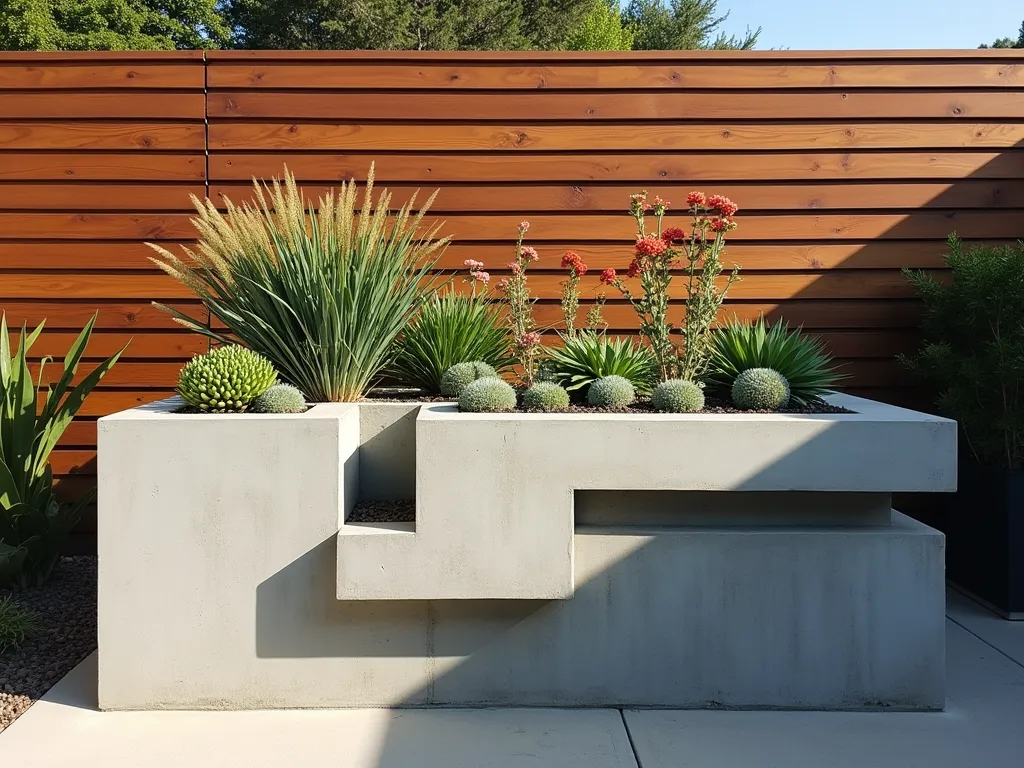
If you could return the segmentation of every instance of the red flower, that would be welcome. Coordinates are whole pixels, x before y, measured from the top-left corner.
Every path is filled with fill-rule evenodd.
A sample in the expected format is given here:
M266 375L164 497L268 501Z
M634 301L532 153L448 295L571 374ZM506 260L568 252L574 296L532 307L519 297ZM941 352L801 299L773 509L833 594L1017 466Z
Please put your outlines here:
M687 202L690 207L702 207L707 203L705 193L698 191L693 191L687 195Z
M563 256L561 263L562 268L566 268L574 271L577 276L582 276L588 271L588 267L577 253L570 251Z
M631 262L628 268L627 275L630 278L634 278L644 271L644 266L639 257L635 257Z
M641 256L654 257L661 255L667 248L667 244L662 238L654 236L646 236L636 241L636 253Z
M616 279L616 271L610 268L603 270L599 278L600 282L607 285L613 285Z
M712 195L708 200L709 207L718 211L721 216L726 217L732 217L738 210L738 206L728 198L721 195Z
M687 236L685 231L681 228L677 227L670 227L663 230L661 238L666 244L670 244L676 241L680 241L685 240Z
M710 228L716 232L723 232L728 231L731 227L731 221L725 218L717 217L710 220Z

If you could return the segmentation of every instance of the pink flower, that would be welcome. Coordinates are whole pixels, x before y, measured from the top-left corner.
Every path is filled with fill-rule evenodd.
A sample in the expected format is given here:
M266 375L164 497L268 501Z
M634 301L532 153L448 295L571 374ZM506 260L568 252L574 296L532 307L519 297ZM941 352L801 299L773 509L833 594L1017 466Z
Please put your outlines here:
M504 277L499 281L498 286L499 290L504 292L508 290L510 282L508 277Z
M535 262L539 260L539 255L535 248L531 246L523 246L521 250L522 256L532 262Z
M668 201L664 200L659 196L655 196L653 203L654 208L657 210L662 210L669 208L672 204Z
M484 266L483 262L478 261L473 259L468 259L464 261L464 265L471 271L476 271L481 270Z
M520 275L522 272L522 268L520 264L516 262L513 262L508 265L509 270L511 271L513 275Z
M604 284L609 285L613 285L616 279L616 271L610 268L604 270L599 277L599 281Z
M703 207L707 202L705 194L699 191L693 191L687 195L687 202L690 207Z
M475 270L470 272L470 274L473 279L482 283L485 285L489 282L490 278L490 274L488 272L480 270Z
M520 233L526 233L529 229L530 225L528 221L523 221L519 224L518 229Z

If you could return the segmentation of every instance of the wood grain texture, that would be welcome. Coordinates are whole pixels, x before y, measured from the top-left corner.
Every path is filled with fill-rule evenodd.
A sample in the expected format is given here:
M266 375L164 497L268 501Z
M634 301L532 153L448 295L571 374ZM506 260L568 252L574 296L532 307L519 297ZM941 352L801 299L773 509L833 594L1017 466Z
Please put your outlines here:
M927 123L833 124L829 123L676 125L659 123L633 123L556 125L524 123L517 125L459 124L343 124L316 122L224 122L213 122L208 130L211 150L485 151L516 151L733 150L968 148L1012 148L1024 142L1024 123Z
M874 210L973 209L1024 208L1024 182L1015 180L964 179L955 181L918 183L895 180L786 183L776 182L715 184L715 191L743 203L744 215L752 211L806 211L870 209ZM495 184L469 182L444 184L431 207L435 213L490 212L528 213L603 212L622 214L627 210L629 197L637 187L617 184ZM251 200L253 196L252 184L247 182L218 182L211 185L210 197L222 204L225 197L236 203ZM394 202L402 204L418 191L417 199L422 202L435 189L428 181L421 185L387 183ZM675 182L652 185L663 198L676 203L675 208L685 205L685 198L695 185ZM307 200L314 203L330 189L330 185L307 183L302 186Z
M13 57L3 56L0 60L0 90L85 89L185 89L202 90L204 86L204 67L201 57L193 56L191 62L180 54L168 63L146 61L133 54L134 61L119 63L98 62L95 55L82 61L55 61L21 54Z
M643 153L591 155L585 154L504 153L455 155L378 153L371 155L331 153L215 153L209 157L210 177L212 181L250 181L253 177L268 178L281 175L284 164L302 181L337 181L365 177L372 161L379 182L412 182L433 187L451 182L474 182L484 179L500 182L569 182L574 184L596 182L628 182L653 189L659 184L841 180L1006 179L1018 180L1024 176L1024 152L917 152L834 152L749 154Z
M10 183L0 182L0 210L34 212L57 211L147 211L156 210L194 212L190 199L190 194L201 198L206 195L205 185L200 184L146 183L126 184L112 183L87 183L69 184L57 182L37 183ZM0 243L0 254L4 246Z
M443 120L521 120L525 114L537 121L664 120L702 120L927 119L951 118L975 120L1024 118L1024 101L997 92L977 91L906 92L825 90L818 92L680 92L668 91L653 93L557 92L544 89L531 92L395 93L384 91L343 93L328 91L311 93L263 90L211 91L208 97L210 118L251 118L373 120L417 119L428 122ZM84 102L64 108L85 113L115 108L114 104ZM7 110L27 109L15 102Z
M206 158L203 154L141 153L130 154L84 153L42 153L4 154L0 163L0 181L18 180L33 181L61 180L65 182L106 180L115 181L193 181L205 179Z
M56 149L121 150L159 151L164 150L194 150L203 151L205 147L205 131L202 122L184 123L171 123L45 122L31 121L0 124L0 150L52 150Z
M144 92L130 94L74 91L58 94L46 92L29 92L14 91L5 93L0 102L0 119L15 119L134 118L150 120L159 119L185 119L202 120L204 116L204 95L200 92L176 92L171 94Z
M622 65L614 61L596 68L591 62L560 61L542 65L509 66L506 62L463 64L426 62L418 66L377 61L349 61L335 67L326 62L294 63L268 59L260 63L214 60L209 69L209 88L296 89L452 90L605 89L639 90L787 88L903 88L910 84L916 88L1007 88L1024 86L1024 69L1011 61L975 63L890 63L868 62L830 63L826 60L812 63L766 61L746 59L733 63L718 63L713 60L687 60L677 53L678 62L662 63L657 60Z

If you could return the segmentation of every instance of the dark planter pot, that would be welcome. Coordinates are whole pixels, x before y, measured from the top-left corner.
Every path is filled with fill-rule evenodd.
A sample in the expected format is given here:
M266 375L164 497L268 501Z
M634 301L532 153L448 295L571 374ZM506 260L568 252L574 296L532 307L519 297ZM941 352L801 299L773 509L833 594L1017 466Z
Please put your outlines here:
M981 466L972 460L961 460L959 469L958 492L950 496L946 514L946 542L947 574L950 581L991 605L1009 618L1024 619L1024 471Z

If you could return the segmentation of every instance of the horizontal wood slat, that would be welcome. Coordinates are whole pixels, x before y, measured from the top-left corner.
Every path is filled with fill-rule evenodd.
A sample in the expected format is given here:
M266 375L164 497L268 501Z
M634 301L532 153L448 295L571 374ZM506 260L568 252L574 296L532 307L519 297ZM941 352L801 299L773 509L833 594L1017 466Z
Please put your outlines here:
M925 64L849 63L780 64L747 60L735 63L681 62L674 64L649 63L626 65L611 64L597 67L591 62L560 62L539 66L509 66L502 61L495 64L446 64L424 63L416 66L368 61L286 63L270 60L259 63L216 61L210 69L210 88L296 89L451 90L494 89L520 90L539 89L609 89L638 90L787 88L904 88L911 84L916 88L1000 88L1024 86L1024 72L1012 63L939 63Z
M71 124L58 122L12 122L0 125L0 150L90 149L95 150L205 150L205 126L201 122L187 123L108 123L104 122Z
M201 154L142 153L128 154L41 153L23 154L14 153L0 155L0 181L17 180L35 181L50 180L59 180L67 182L104 180L117 181L151 181L157 179L168 181L192 181L205 179L206 157Z
M977 124L963 123L818 124L814 123L775 124L683 125L655 123L558 125L528 124L507 126L451 124L419 125L402 124L270 123L214 122L209 127L210 148L217 150L258 150L439 151L619 151L633 149L671 151L862 149L1012 148L1024 142L1024 123Z
M0 103L0 119L104 118L177 119L204 119L204 96L202 92L154 93L133 93L129 95L118 93L76 92L57 94L45 92L14 92L5 93Z
M866 180L897 180L978 178L1019 180L1024 174L1024 152L905 152L734 154L611 154L595 155L507 154L438 155L305 153L284 154L244 153L214 153L209 157L210 178L214 181L249 181L254 177L267 178L281 175L284 163L302 181L333 181L365 177L372 160L378 182L414 182L431 187L451 182L472 182L484 179L505 182L628 182L652 188L657 184L759 181Z
M59 210L78 211L108 210L113 211L128 209L135 211L166 210L194 211L189 196L204 197L206 193L205 184L120 184L116 183L98 184L85 183L65 184L59 182L39 183L0 183L0 210L43 211Z
M922 183L893 181L881 182L858 181L745 184L741 183L715 184L715 191L743 203L744 216L753 211L803 211L881 209L914 210L921 209L1024 208L1024 182L1016 180L999 181L967 179L958 181ZM538 212L604 212L625 213L630 195L638 190L636 186L597 184L564 185L497 184L447 183L440 189L431 209L436 213L483 212L533 213ZM220 202L226 197L237 204L254 198L251 182L211 183L211 199ZM417 192L421 203L435 189L428 181L420 185L387 183L396 203L402 204ZM675 208L685 207L685 198L695 185L671 182L652 186L663 198L676 203ZM304 183L302 188L307 200L314 204L330 189L330 185Z
M584 121L649 119L682 121L734 119L741 120L888 119L1024 119L1024 99L986 91L850 92L834 89L811 93L754 91L750 92L637 93L561 92L540 89L532 92L466 93L317 92L313 93L262 90L210 91L208 105L210 118L250 118L372 120L417 119L429 122L444 120L495 120ZM80 101L63 108L87 113L116 108L103 102ZM25 109L17 101L8 110Z

